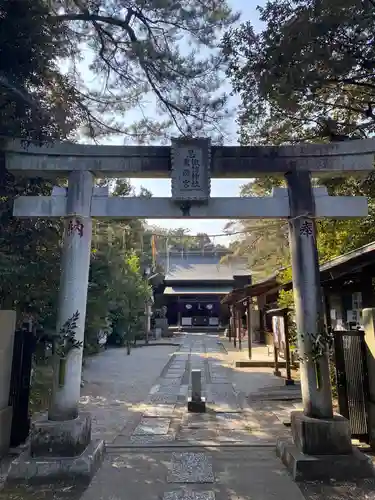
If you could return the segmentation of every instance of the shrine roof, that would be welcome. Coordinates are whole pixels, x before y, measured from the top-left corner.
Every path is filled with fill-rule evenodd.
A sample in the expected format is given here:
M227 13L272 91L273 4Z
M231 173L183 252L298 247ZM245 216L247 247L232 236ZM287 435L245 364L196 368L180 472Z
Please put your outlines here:
M201 282L203 286L205 282L224 282L232 285L234 282L234 276L243 276L250 275L250 271L245 268L245 263L243 259L234 258L225 263L221 262L223 255L222 253L212 252L203 253L190 251L183 255L180 253L171 253L168 259L166 255L158 256L160 263L165 269L170 268L166 273L165 280L167 284L179 282Z
M360 272L368 266L374 266L375 262L375 241L332 259L320 265L320 277L321 285L325 286L329 285L337 280L348 278ZM271 293L283 289L287 290L292 288L292 281L280 283L278 279L278 273L286 268L283 268L276 271L275 273L264 280L257 283L233 290L226 296L222 299L222 303L231 305L241 301L249 297L254 297Z
M231 292L232 287L227 285L221 285L201 286L197 285L195 286L167 286L164 291L164 295L221 295L225 295Z
M278 282L277 277L278 273L274 273L274 274L263 280L257 283L240 288L235 289L230 292L227 296L222 299L222 303L230 305L240 302L250 297L256 297L268 293L276 288L276 289L280 286Z
M233 270L230 266L219 264L192 264L187 262L185 263L171 266L169 271L166 275L165 280L166 283L172 282L189 281L203 282L212 281L222 281L234 283Z

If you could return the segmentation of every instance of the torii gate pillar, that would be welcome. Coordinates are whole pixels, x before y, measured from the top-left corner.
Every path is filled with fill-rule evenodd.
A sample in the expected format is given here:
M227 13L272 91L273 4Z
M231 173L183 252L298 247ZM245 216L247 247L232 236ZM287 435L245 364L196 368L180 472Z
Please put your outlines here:
M67 213L64 219L64 228L63 243L57 324L56 333L60 332L65 324L77 313L76 327L74 331L75 340L81 344L82 348L72 349L68 354L65 363L65 375L63 385L59 379L59 368L54 370L54 384L48 416L49 420L69 420L77 418L80 393L84 335L90 261L92 230L91 205L94 183L94 177L90 171L74 171L69 174L67 200Z
M317 356L320 346L318 340L320 335L324 335L324 312L320 286L319 262L316 238L315 203L309 172L291 171L285 175L287 184L290 209L289 230L293 287L299 354L301 361L300 365L302 397L305 415L312 418L333 419L333 412L329 365L327 348L324 344L322 355Z

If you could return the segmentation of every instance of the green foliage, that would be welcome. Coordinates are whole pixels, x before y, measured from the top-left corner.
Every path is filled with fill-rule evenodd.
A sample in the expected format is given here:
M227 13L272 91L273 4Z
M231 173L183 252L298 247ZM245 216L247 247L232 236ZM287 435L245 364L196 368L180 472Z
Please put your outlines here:
M182 133L221 136L220 123L226 116L227 97L220 89L224 75L223 59L217 48L220 35L238 19L238 15L232 14L226 0L160 0L149 2L138 0L132 2L100 0L78 2L74 0L52 0L51 19L64 30L69 41L71 68L68 75L80 90L79 100L85 112L86 127L84 132L97 137L110 133L141 142L168 137L172 127ZM87 53L89 69L94 77L94 84L83 87L81 78L84 66L78 67L84 45L90 49ZM129 124L129 114L136 118ZM98 77L101 83L99 89L97 83ZM185 42L181 44L182 36Z
M48 23L45 3L39 0L6 0L0 4L0 136L21 137L43 140L54 138L64 139L79 124L80 114L68 79L59 74L56 59L64 54L64 48L57 41L61 35L60 30ZM20 322L24 312L31 313L38 319L43 318L46 327L55 324L56 295L59 282L59 270L61 227L60 221L30 220L19 220L12 217L13 199L20 195L50 194L51 183L36 178L30 179L15 178L5 170L4 156L0 156L0 270L2 277L0 285L0 307L17 310Z
M375 86L374 82L375 52L373 37L375 30L375 7L373 1L347 0L339 3L333 0L269 0L264 7L258 7L265 28L257 34L249 21L229 31L223 39L222 48L229 66L228 72L235 90L241 98L241 109L239 118L241 144L293 144L299 142L316 142L335 141L372 136L375 131ZM358 220L325 220L317 222L319 257L322 262L375 240L374 219L375 178L373 173L366 178L335 178L322 181L331 195L366 195L369 202L369 216ZM261 223L241 222L239 229L250 229L248 233L233 244L235 251L248 252L250 261L265 274L289 264L287 241L287 226L281 223L271 228ZM280 179L264 178L247 185L243 190L249 194L269 193L272 186L280 185Z
M72 317L67 320L61 328L59 334L55 340L55 352L58 357L62 358L66 358L70 352L74 349L79 349L83 347L83 342L76 340L75 336L75 332L77 328L77 322L80 315L79 311L76 311Z
M43 140L50 138L62 138L67 136L79 125L80 109L75 91L70 84L70 80L59 72L57 59L66 55L65 45L62 41L63 32L59 27L48 21L48 10L43 0L2 0L0 9L0 136L25 137Z
M372 39L375 28L375 7L372 1L346 0L339 2L332 0L271 0L263 7L258 7L260 18L265 24L264 30L257 34L249 21L228 32L223 41L223 46L229 65L228 73L232 80L235 89L242 97L242 107L240 117L241 139L244 143L253 142L277 144L304 140L313 141L317 138L331 138L346 134L359 137L368 136L375 131L375 115L372 110L372 105L375 101L375 85L373 79L375 64L375 47Z
M130 221L126 223L115 221L111 221L107 224L96 221L94 225L93 247L90 272L86 324L86 350L96 343L98 330L103 330L118 337L123 345L126 338L134 337L143 327L140 318L144 313L146 302L150 300L152 293L143 275L143 267L142 260L146 260L143 247L141 243L143 239L143 228L139 221ZM118 181L114 192L118 195L129 194L122 181Z
M258 281L267 277L277 269L284 266L289 257L288 238L287 224L283 221L258 219L260 220L247 220L231 222L226 225L226 230L228 233L235 232L240 232L230 244L230 250L235 255L247 257L249 266ZM246 197L267 196L271 194L272 187L279 185L281 180L277 179L267 178L263 180L256 180L242 186L240 195Z

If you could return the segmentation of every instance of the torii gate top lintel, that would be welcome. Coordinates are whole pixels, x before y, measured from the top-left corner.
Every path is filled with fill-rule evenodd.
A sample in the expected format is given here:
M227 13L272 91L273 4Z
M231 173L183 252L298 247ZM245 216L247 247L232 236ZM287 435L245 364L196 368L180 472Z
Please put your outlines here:
M315 177L327 175L338 172L342 175L350 175L356 172L368 172L374 169L375 138L322 144L301 144L293 146L211 146L208 139L179 139L174 142L186 147L192 146L205 147L210 157L210 178L252 178L258 176L283 175L290 170L296 169L311 172ZM67 142L57 142L41 145L28 141L16 139L6 142L2 148L5 152L7 169L17 174L39 175L45 177L62 177L75 170L88 170L98 177L170 178L172 171L173 146L126 146L90 145Z

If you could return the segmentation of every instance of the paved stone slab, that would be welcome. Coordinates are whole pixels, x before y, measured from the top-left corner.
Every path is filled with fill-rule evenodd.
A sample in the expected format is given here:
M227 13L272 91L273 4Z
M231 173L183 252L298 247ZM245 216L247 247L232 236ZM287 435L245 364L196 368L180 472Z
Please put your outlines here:
M169 429L170 423L170 419L166 418L142 418L141 422L137 426L133 434L136 435L163 435L167 434Z
M166 395L166 396L170 395L174 395L178 396L180 392L180 385L174 385L170 386L160 386L158 391L153 394L154 395Z
M160 385L156 385L152 387L150 391L150 394L154 394L158 392L160 388Z
M161 435L134 435L134 434L130 437L130 441L132 444L143 445L161 444L175 441L176 437L175 432L170 432L167 434ZM115 443L119 446L127 443L125 438L125 443L120 442L123 441L118 438Z
M175 408L175 404L165 405L162 404L160 405L151 406L144 411L143 416L144 417L148 418L153 417L171 417L173 414Z
M188 385L181 385L179 389L179 395L182 396L186 396L188 395L189 387Z
M220 421L225 421L225 422L229 421L229 423L237 422L240 421L244 421L244 415L240 413L228 413L222 412L224 413L219 413L216 415L216 419Z
M172 458L172 464L167 478L167 482L172 483L214 483L214 477L211 458L204 453L193 453L187 452L185 453L173 453Z
M231 395L235 393L234 387L233 384L229 383L228 384L228 380L227 383L223 384L220 386L211 387L211 390L212 394L218 394L226 396L227 395Z
M176 385L180 385L181 381L181 378L168 378L164 379L164 378L159 381L160 388L161 387L170 387Z
M195 429L188 428L186 429L182 429L178 434L176 438L179 442L189 443L191 445L198 445L203 442L209 442L214 443L219 442L218 438L218 434L217 430L213 429Z
M209 413L200 413L202 414L194 413L185 413L183 416L183 422L182 422L184 427L198 426L202 426L208 424L214 424L215 422L215 415L213 415Z
M228 381L227 377L211 377L211 383L214 384L222 384Z
M217 413L237 413L241 409L237 403L229 404L225 402L216 401L212 402L214 401L207 399L207 403L211 410Z
M179 397L175 394L165 393L157 393L152 395L151 395L149 399L149 403L154 404L152 403L171 404L176 404Z
M215 493L212 491L194 491L178 490L176 491L166 492L163 497L163 500L215 500Z

